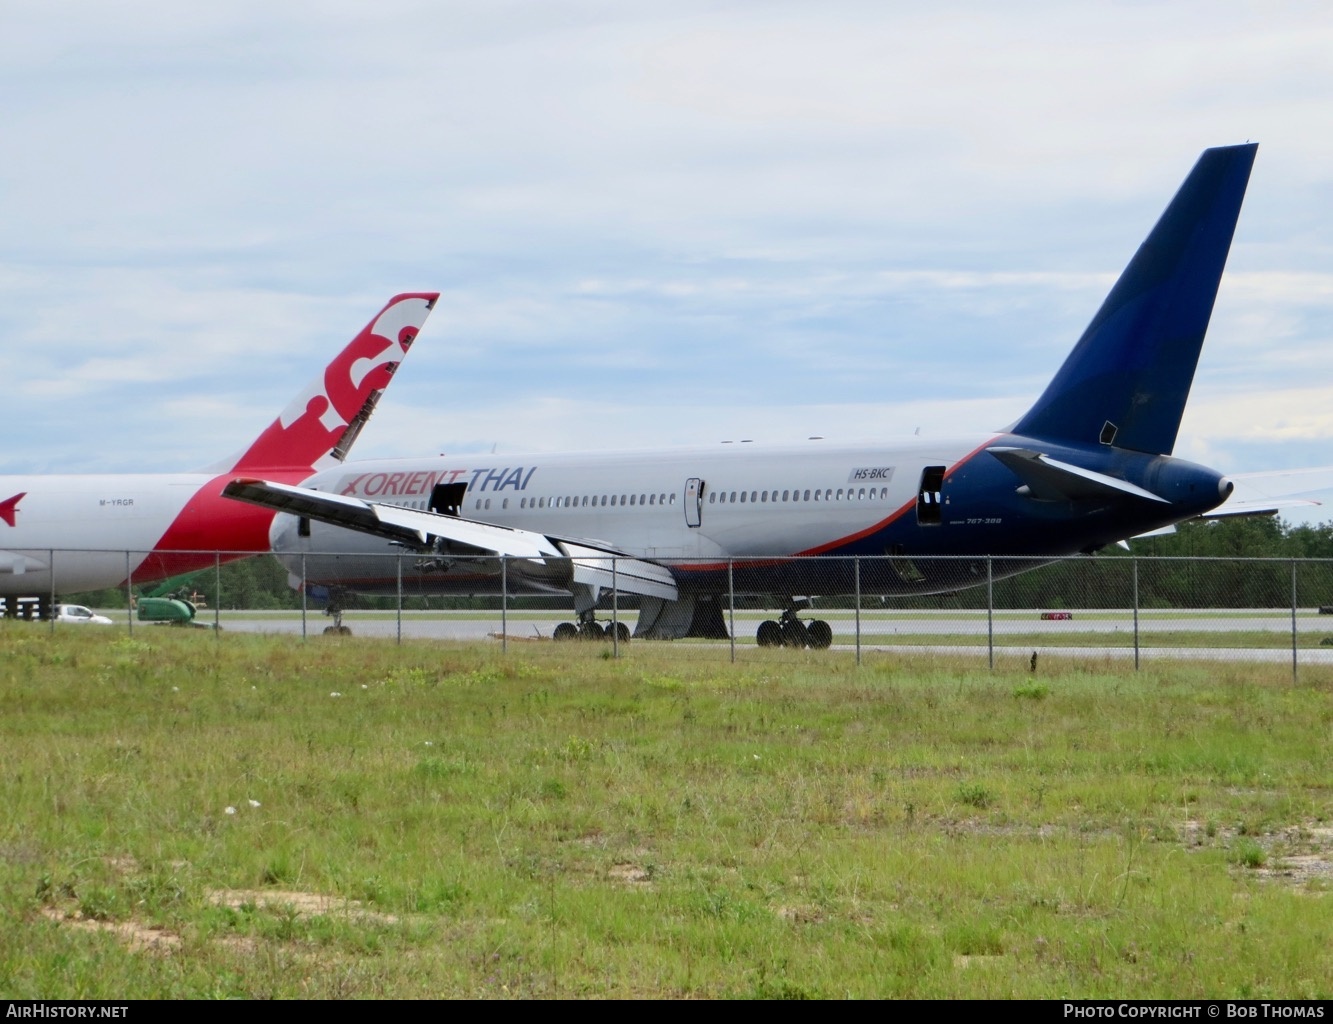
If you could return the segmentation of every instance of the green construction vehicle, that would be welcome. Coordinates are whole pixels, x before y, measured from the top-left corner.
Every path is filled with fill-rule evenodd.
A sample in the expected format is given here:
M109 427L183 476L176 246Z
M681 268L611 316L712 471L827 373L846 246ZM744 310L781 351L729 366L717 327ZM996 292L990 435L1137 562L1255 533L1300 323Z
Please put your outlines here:
M139 621L178 626L196 626L200 628L211 628L212 624L195 621L198 604L186 596L194 594L186 589L186 584L200 573L191 573L166 580L153 590L136 599L137 617Z

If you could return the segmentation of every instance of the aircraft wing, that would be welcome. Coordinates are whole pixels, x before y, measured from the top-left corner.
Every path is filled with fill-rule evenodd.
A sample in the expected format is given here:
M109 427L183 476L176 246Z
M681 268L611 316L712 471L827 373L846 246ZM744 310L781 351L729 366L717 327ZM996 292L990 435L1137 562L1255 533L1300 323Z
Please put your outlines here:
M1263 471L1228 475L1235 486L1230 497L1203 517L1208 519L1250 515L1270 515L1285 508L1319 506L1324 502L1308 496L1333 488L1333 466L1287 470Z
M673 575L665 566L630 555L597 541L553 536L531 531L478 522L436 512L404 508L306 488L253 479L239 479L226 484L222 494L233 499L351 529L423 551L432 551L440 541L456 552L528 560L567 576L567 583L668 600L678 600L679 594Z

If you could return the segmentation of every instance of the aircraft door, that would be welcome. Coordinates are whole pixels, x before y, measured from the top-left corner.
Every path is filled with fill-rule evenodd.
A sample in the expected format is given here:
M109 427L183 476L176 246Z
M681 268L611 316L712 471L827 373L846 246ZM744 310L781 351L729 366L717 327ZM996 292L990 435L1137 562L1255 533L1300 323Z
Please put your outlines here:
M942 487L946 466L928 466L923 471L919 488L917 504L917 523L921 526L936 526L942 524Z
M698 528L701 524L701 517L704 489L704 482L699 478L689 478L686 482L684 496L684 504L687 526L691 528Z
M437 484L432 490L428 505L430 511L454 517L460 517L467 485L467 483L457 483Z

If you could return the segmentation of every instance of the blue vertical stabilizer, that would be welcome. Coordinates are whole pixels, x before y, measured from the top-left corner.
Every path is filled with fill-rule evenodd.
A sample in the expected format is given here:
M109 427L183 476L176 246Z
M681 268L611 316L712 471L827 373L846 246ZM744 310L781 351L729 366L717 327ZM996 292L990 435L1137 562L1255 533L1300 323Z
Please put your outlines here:
M1076 444L1100 444L1157 454L1170 454L1173 448L1258 144L1207 149L1123 273L1062 367L1033 408L1012 429L1016 434Z

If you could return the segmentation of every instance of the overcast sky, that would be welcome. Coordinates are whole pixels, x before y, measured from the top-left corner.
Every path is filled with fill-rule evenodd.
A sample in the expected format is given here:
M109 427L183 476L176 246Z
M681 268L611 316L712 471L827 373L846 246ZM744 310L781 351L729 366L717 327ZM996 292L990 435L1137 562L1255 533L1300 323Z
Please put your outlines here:
M896 3L669 0L180 3L5 0L0 18L0 372L5 391L0 473L198 469L247 443L394 292L434 289L443 297L353 456L637 447L745 438L866 437L993 430L1016 419L1042 390L1204 147L1255 140L1261 145L1176 453L1228 472L1333 464L1333 16L1327 2Z

